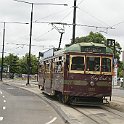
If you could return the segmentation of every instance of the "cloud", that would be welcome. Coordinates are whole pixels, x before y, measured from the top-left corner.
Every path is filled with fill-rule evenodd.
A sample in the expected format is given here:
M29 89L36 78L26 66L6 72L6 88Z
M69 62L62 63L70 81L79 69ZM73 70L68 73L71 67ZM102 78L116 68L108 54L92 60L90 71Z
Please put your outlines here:
M77 6L78 4L77 12L76 21L78 24L91 25L98 26L102 26L106 27L115 25L115 29L107 31L107 34L103 33L107 30L103 29L99 29L86 27L76 26L76 37L85 36L91 31L97 32L102 31L104 32L100 32L108 38L114 38L124 47L123 43L122 42L124 39L124 34L123 36L124 28L124 23L119 23L124 21L123 13L124 9L123 4L124 6L124 1L120 0L87 0L77 0ZM49 3L67 3L68 5L67 7L61 6L49 6L35 5L34 8L33 19L34 21L45 22L61 22L72 23L73 19L73 0L47 0L43 1L39 0L28 0L26 1L33 2L37 2L42 3L40 2ZM24 43L29 44L30 25L12 24L6 24L6 34L5 43L16 43L14 44L6 44L5 48L7 52L12 52L18 53L21 55L23 55L28 52L28 46L20 47L15 44L18 43L22 44ZM31 7L32 6L27 4L19 2L16 2L12 0L1 0L0 3L0 21L7 21L14 22L12 21L23 22L30 22ZM52 45L56 47L58 47L58 45L60 37L60 33L49 24L41 23L37 24L33 23L33 25L32 44L37 45L43 45L46 47ZM72 34L72 26L65 26L65 33L63 34L62 43L62 48L66 44L71 42ZM32 46L32 53L36 54L43 49L42 47ZM1 44L2 46L2 38L3 24L0 24L0 34ZM2 48L0 45L0 49L3 49ZM8 48L12 48L11 50ZM55 25L58 26L59 28L59 25ZM114 24L119 24L117 25Z

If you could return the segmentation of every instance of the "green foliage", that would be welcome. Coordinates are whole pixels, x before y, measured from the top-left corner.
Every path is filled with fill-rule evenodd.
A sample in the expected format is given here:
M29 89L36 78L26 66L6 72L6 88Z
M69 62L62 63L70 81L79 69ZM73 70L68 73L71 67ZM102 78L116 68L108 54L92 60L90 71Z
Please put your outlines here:
M6 56L4 59L4 64L2 65L7 66L9 66L9 72L12 73L18 73L18 65L19 57L12 54L9 54L9 56Z
M96 33L90 32L88 36L80 37L81 38L77 37L75 40L75 43L85 42L89 42L100 43L105 43L106 39L101 33Z
M119 77L123 77L123 62L120 62L119 65L118 71L118 75Z
M106 46L107 42L107 39L100 33L96 33L90 32L88 36L78 37L75 39L75 43L87 42L100 43L105 44ZM119 59L117 60L120 61L120 56L122 48L121 47L119 43L117 41L115 44L115 58ZM110 47L113 51L114 51L114 47Z
M107 42L107 39L100 33L96 33L90 32L88 36L77 37L75 40L75 43L87 42L100 43L105 44L106 46ZM115 44L115 58L117 58L118 62L119 70L118 74L121 74L122 70L120 59L120 55L122 51L122 49L119 43L116 41ZM113 46L109 47L114 51L114 47Z
M24 54L26 55L21 58L19 58L19 57L12 54L10 54L4 58L4 67L9 67L9 72L15 74L13 73L22 74L27 74L28 70L28 66L27 62L28 54ZM37 64L38 60L36 56L35 55L31 55L31 74L36 74L37 72ZM0 64L1 62L1 57L0 59Z
M20 73L23 74L27 74L28 70L28 54L24 54L26 55L24 56L19 60L20 68ZM36 56L35 55L31 55L31 74L36 74L37 72L37 63L38 61Z

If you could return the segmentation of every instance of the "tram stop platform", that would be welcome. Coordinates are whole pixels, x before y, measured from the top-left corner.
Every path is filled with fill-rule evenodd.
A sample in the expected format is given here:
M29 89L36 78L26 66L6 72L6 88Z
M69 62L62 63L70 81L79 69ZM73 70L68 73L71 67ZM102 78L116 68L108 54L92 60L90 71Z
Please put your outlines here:
M106 105L114 109L118 110L122 112L124 112L124 88L123 88L119 86L114 86L112 89L112 98L108 105ZM38 87L38 82L35 80L31 80L29 85L26 86L27 80L17 79L3 79L3 80L2 82L9 85L13 85L24 89L32 92L38 95L41 95L41 92Z

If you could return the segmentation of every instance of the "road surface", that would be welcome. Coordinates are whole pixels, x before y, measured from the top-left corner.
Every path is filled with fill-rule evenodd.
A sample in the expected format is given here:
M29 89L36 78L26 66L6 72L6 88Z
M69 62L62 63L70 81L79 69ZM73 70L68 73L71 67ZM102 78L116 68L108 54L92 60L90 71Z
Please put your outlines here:
M7 85L8 84L2 84L1 82L0 87L0 124L65 124L61 118L50 105L45 102L39 97L33 93L30 92L16 87Z

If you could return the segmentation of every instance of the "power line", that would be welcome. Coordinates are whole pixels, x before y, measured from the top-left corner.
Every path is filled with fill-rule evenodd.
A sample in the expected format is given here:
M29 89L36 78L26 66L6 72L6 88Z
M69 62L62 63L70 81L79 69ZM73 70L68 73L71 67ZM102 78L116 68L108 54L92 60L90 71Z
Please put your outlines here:
M52 19L53 15L55 18L55 15L60 15L60 13L62 13L68 10L68 8L60 11L58 11L56 12L48 15L39 19L38 19L33 22L36 22L40 20L45 19L51 17Z
M86 0L81 0L78 4L77 6L81 4L81 3L85 1Z
M104 26L97 26L93 25L81 24L75 24L76 26L80 26L92 28L98 28L102 29L100 28L107 29L116 29L111 26L106 27ZM73 24L69 23L55 22L34 22L37 23L42 23L55 24L62 24L66 26L73 26Z
M61 19L61 22L72 13L72 9L70 12Z
M79 9L80 11L84 12L96 20L103 24L104 23L106 25L110 27L110 25L109 25L105 22L99 19L90 13L85 10L82 10L80 7Z
M11 43L5 43L7 44L11 44L12 45L13 44L17 46L29 46L29 44L23 44ZM37 45L33 44L30 46L39 47L44 47L46 45Z
M117 23L111 26L113 27L117 26L123 23L124 23L124 21L120 21L122 22Z
M37 40L39 38L44 36L53 30L55 28L53 28L51 29L46 32L35 38L33 38L33 40Z
M58 5L69 6L67 4L63 4L55 3L40 3L30 2L19 0L13 0L13 1L27 3L25 4L29 4L33 5L31 4L38 5Z

